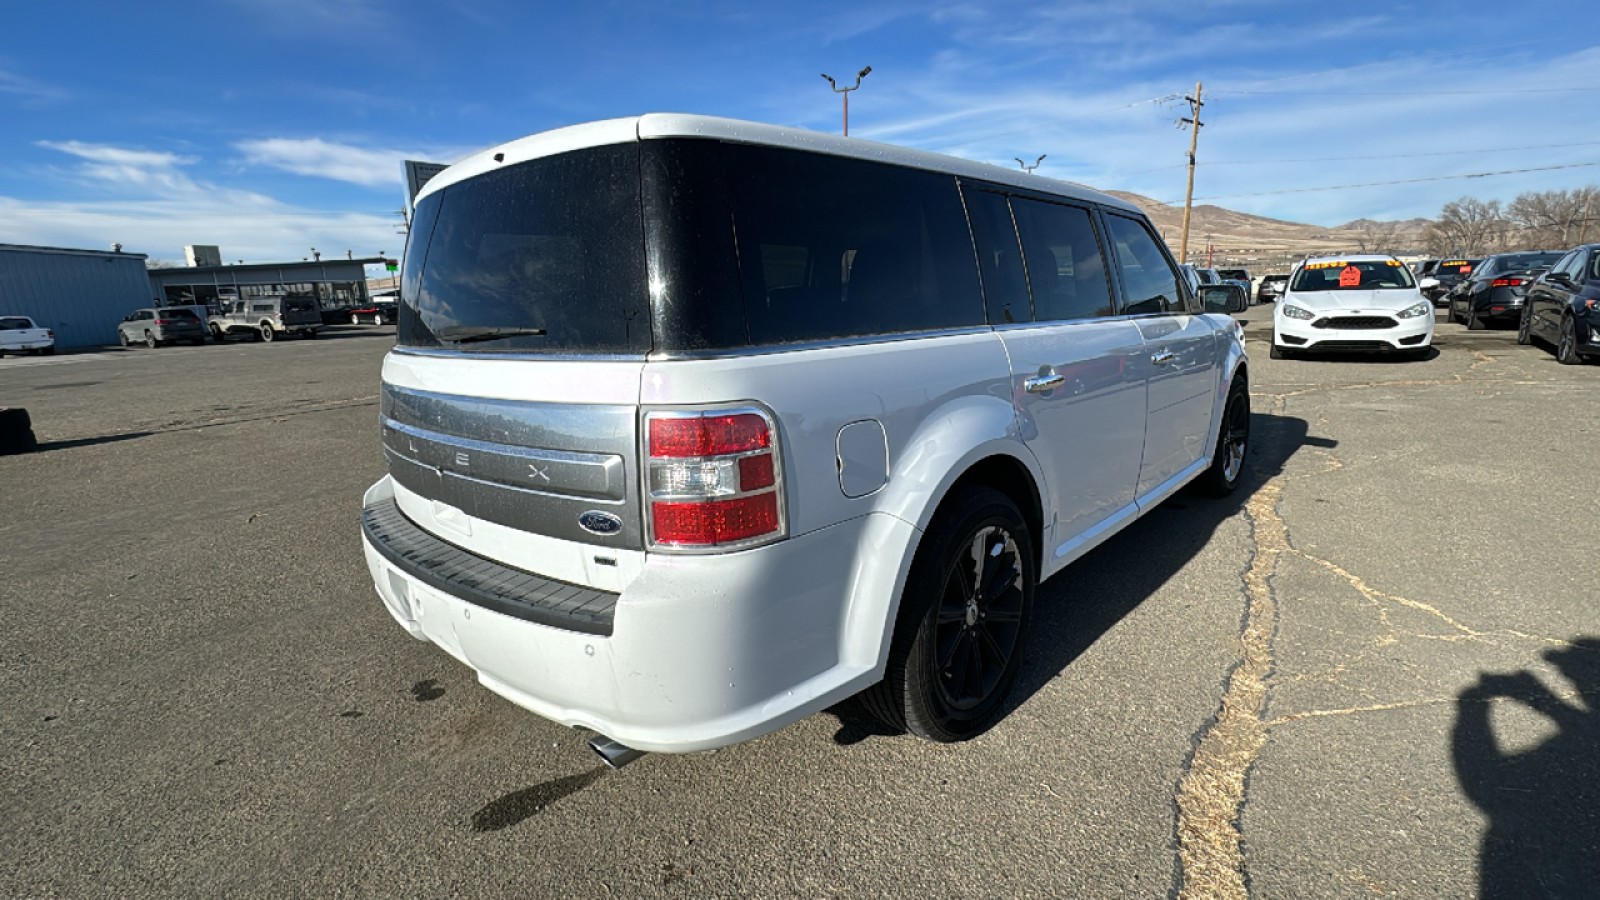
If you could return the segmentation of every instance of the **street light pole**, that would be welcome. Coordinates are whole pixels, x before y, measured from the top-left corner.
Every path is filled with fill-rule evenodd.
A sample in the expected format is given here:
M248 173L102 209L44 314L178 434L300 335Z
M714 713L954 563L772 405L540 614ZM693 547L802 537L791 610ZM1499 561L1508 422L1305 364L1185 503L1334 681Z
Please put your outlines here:
M1019 164L1022 170L1030 174L1038 168L1044 158L1046 158L1046 154L1040 154L1032 165L1028 165L1020 158L1014 158Z
M872 71L871 66L866 66L858 72L854 85L842 88L837 85L835 79L825 73L821 75L830 85L833 91L842 95L843 101L843 135L848 137L848 96L849 92L859 89L862 79Z

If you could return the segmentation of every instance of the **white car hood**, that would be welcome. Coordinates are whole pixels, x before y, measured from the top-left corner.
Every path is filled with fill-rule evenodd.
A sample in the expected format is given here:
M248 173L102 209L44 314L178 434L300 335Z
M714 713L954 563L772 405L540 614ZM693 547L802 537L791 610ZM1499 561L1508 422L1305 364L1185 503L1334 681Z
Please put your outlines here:
M1355 311L1392 312L1402 310L1421 301L1421 294L1413 289L1346 289L1334 291L1294 292L1285 296L1284 302L1294 304L1313 312Z

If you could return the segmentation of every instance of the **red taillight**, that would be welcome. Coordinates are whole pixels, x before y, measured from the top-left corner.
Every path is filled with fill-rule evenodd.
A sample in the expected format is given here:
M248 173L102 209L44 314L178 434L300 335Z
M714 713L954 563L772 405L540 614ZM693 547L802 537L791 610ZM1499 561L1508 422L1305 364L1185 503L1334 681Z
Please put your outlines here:
M779 527L777 494L768 493L726 500L703 502L657 502L652 505L653 524L656 541L661 544L709 546L748 540L777 531Z
M1525 284L1526 280L1522 278L1497 278L1492 281L1492 287L1517 287Z
M723 455L764 449L770 446L770 435L765 420L758 414L740 414L649 419L649 454L653 457L694 457Z
M653 544L665 546L705 548L758 542L762 538L779 538L783 533L782 498L774 430L767 415L754 411L685 413L675 411L652 413L646 416L646 500Z
M156 318L153 323L158 326L165 326L175 324L175 320L171 320Z

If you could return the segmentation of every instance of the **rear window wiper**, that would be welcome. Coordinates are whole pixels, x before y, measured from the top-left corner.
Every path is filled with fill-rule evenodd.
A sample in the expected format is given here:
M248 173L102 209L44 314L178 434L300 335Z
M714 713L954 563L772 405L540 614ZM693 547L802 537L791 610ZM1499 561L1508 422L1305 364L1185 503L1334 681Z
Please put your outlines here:
M480 326L455 326L441 329L437 336L442 340L458 343L468 343L495 340L512 337L531 336L545 336L547 332L541 328L498 327Z

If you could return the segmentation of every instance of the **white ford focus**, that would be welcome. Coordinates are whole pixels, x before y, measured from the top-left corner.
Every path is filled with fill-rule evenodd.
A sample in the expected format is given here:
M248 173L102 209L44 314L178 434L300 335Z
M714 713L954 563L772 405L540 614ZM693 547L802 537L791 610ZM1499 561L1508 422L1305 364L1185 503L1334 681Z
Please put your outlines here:
M1433 335L1435 320L1433 306L1421 294L1410 269L1394 258L1380 255L1307 258L1297 266L1275 308L1271 356L1278 360L1305 351L1383 351L1427 355Z

